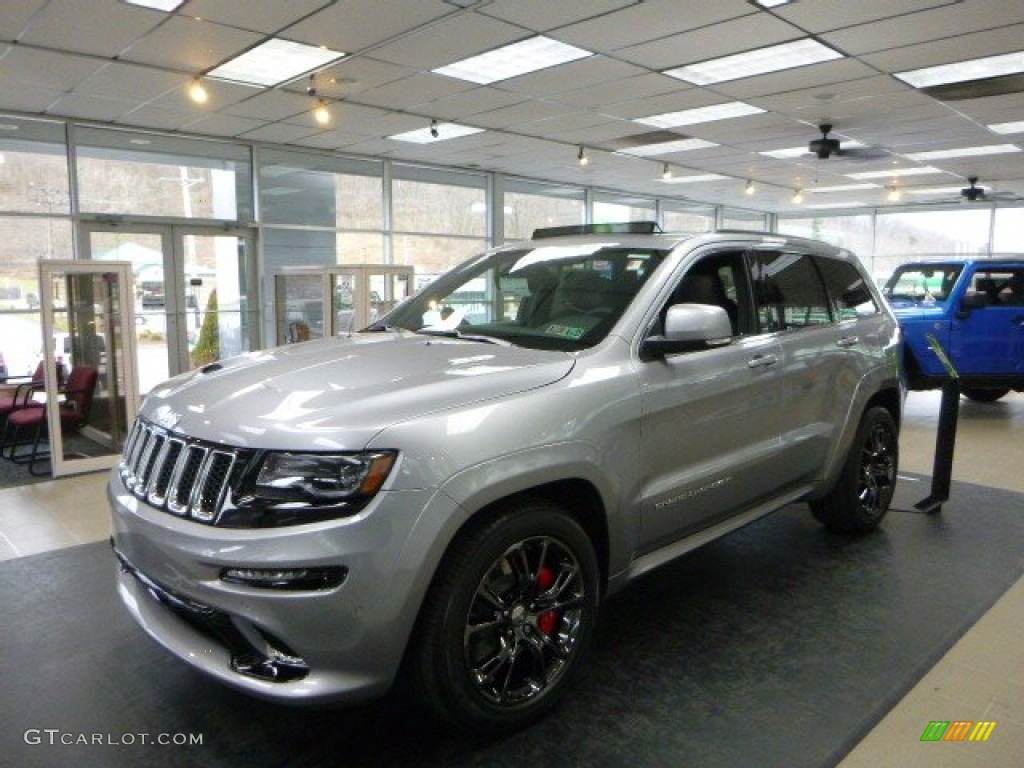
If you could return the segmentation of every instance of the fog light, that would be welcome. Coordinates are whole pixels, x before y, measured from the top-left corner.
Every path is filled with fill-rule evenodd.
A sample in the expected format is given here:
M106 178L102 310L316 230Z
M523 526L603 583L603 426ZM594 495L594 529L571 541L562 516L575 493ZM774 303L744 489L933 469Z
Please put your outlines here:
M347 568L338 567L288 568L275 568L271 569L234 567L221 570L220 578L226 582L259 588L289 590L321 590L335 588L343 583L347 575Z

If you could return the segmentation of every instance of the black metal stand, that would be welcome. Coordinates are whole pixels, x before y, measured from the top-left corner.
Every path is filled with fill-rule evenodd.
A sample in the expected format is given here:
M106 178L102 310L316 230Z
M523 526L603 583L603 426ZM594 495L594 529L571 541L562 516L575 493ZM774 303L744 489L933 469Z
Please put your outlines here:
M916 510L929 514L938 513L943 503L949 499L959 406L960 387L958 378L952 377L942 385L942 396L937 434L930 495L915 505Z

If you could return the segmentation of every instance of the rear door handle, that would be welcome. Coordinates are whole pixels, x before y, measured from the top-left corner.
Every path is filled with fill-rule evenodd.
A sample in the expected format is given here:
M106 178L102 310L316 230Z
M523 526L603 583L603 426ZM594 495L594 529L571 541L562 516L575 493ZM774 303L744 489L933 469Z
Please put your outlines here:
M748 362L748 368L752 369L761 367L765 367L773 365L777 363L778 359L775 354L764 354L762 355L757 355Z
M837 346L844 348L852 347L860 343L859 336L847 336L839 339L836 343Z

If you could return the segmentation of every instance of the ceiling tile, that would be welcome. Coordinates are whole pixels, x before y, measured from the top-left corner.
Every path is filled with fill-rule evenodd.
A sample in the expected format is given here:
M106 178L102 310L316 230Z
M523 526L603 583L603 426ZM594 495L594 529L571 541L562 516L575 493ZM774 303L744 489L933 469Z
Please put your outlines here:
M274 34L313 13L331 4L330 0L257 0L243 0L243 4L221 0L190 0L187 4L178 9L177 13L184 16L201 18L213 22L266 34Z
M167 67L197 74L202 73L229 59L260 42L262 38L254 33L227 26L180 16L173 16L160 26L138 40L122 55L121 59L161 67Z
M341 0L282 31L281 37L350 53L362 52L390 40L399 38L442 18L455 15L460 12L440 0L388 0L386 8L377 0Z
M114 57L126 49L134 40L150 31L165 19L165 15L137 7L127 6L117 0L90 0L87 11L83 13L83 3L79 0L51 0L26 28L19 41L24 44L91 54L106 57Z

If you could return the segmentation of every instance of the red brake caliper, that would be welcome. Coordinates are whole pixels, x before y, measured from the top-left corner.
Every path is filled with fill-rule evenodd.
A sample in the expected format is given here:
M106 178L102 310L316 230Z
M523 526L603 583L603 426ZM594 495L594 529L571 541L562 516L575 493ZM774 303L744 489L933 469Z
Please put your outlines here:
M558 620L558 613L554 610L549 610L540 614L537 618L537 627L544 634L549 636L553 634L557 626ZM547 566L541 566L537 575L537 585L540 592L546 592L554 583L555 579L553 570Z

